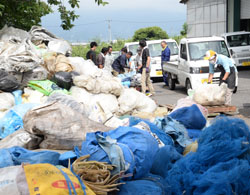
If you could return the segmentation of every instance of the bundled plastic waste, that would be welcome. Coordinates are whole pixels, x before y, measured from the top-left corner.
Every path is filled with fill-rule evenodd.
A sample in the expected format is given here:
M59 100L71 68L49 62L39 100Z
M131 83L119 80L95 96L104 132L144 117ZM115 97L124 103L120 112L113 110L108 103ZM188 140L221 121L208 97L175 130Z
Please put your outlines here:
M134 111L135 110L141 112L146 112L151 113L155 111L156 107L157 107L155 102L150 98L148 98L145 94L141 93L134 89L130 88L131 89L125 89L123 90L121 95L118 99L118 100L120 107L119 114L122 115L128 114Z
M75 151L79 156L90 155L89 160L93 160L103 162L112 163L116 168L113 173L115 174L125 170L127 174L128 173L132 174L134 179L140 178L144 176L149 172L153 162L152 160L154 157L158 149L158 144L155 138L147 131L139 129L135 127L120 127L114 130L105 132L88 133L85 140L82 145L81 151Z
M29 111L24 118L24 129L30 133L35 135L44 136L44 140L39 144L40 148L51 149L66 150L70 150L74 148L74 146L80 146L83 140L85 140L85 136L87 132L94 132L100 130L105 131L109 130L109 128L99 123L93 121L89 119L84 115L84 111L82 109L81 104L75 101L69 96L58 94L54 94L49 98L47 103Z
M206 119L201 112L199 108L196 104L191 105L193 106L180 108L174 111L167 116L171 117L171 118L176 120L182 124L188 129L198 129L200 130L204 128L206 124Z
M193 95L193 99L196 103L207 106L212 105L221 105L225 104L225 98L227 89L227 85L225 84L219 85L221 86L210 84L206 84L208 85L200 85L200 87L195 90Z
M250 132L248 127L243 120L223 117L215 120L210 127L207 127L202 133L198 141L198 150L194 153L190 153L175 163L170 171L166 172L166 180L168 183L168 192L171 194L182 194L184 191L188 194L248 194L250 191L250 171L249 173L250 165L250 160L249 156L250 152Z

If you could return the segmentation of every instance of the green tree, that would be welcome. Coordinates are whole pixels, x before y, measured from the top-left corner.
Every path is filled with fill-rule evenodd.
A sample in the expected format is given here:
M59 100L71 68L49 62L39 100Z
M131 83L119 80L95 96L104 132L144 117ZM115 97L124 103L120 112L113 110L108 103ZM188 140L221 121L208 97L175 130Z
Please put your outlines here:
M96 50L97 54L100 53L101 49L104 47L108 47L110 44L112 47L114 52L115 51L120 51L124 46L127 41L120 39L113 43L102 42L98 39L94 38L96 39L92 40L98 42L98 46ZM84 57L82 58L86 59L86 55L90 48L89 44L85 46L72 46L72 56L75 57Z
M79 8L79 4L80 0L67 0L67 3L71 6L72 10L67 9L66 6L62 0L47 0L47 2L43 0L0 0L0 29L5 25L12 26L18 28L25 29L23 30L28 30L34 25L40 25L41 21L41 17L53 12L51 6L56 6L60 14L61 20L61 26L64 30L68 30L74 27L73 22L80 16L75 14L75 8ZM101 0L94 0L99 5L105 5L108 3Z
M180 32L181 35L186 37L187 35L188 30L188 26L186 22L185 22L182 27L182 30Z
M143 39L150 40L165 39L169 38L168 34L162 29L159 27L156 26L152 27L142 28L138 30L134 33L133 40L134 41L138 41Z

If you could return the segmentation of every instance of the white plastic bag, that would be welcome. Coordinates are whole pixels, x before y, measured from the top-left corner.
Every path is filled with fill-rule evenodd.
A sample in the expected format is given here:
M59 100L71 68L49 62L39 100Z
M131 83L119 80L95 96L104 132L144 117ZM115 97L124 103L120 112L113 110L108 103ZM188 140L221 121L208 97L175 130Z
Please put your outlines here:
M0 93L0 112L4 112L6 111L15 105L15 101L14 96L10 93Z
M85 89L73 86L70 90L71 93L74 99L78 102L83 104L85 113L88 117L88 118L97 122L103 123L111 116L119 110L119 107L118 102L115 96L111 94L92 94L86 91Z
M115 96L120 96L121 93L123 89L123 87L119 79L108 74L104 71L100 74L98 75L82 75L74 77L73 80L74 84L79 87L84 88L88 91L92 93L97 94L103 93L117 95Z
M128 114L134 111L143 112L147 112L151 113L154 112L157 106L155 102L150 98L145 95L146 94L141 93L134 89L130 88L131 89L124 89L121 95L118 99L118 104L119 102L120 108L118 114L122 115L127 114Z
M81 75L97 75L100 71L96 65L94 65L94 63L90 60L85 60L81 57L68 57L68 59L70 63L73 67L73 70Z
M225 98L227 90L227 85L223 83L219 86L214 84L206 84L200 85L200 87L196 89L193 95L193 100L197 103L205 106L216 105L224 105L225 103Z

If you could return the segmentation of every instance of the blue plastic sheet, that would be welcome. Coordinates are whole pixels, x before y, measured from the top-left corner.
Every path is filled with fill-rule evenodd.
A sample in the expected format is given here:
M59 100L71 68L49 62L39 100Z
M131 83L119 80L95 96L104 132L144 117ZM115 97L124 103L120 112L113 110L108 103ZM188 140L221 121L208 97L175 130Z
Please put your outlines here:
M206 124L206 120L197 105L193 104L192 106L188 107L184 107L176 110L168 115L169 116L173 119L177 120L179 122L184 125L187 129L202 129L204 128Z
M28 111L38 104L20 104L15 106L12 109L6 113L4 117L0 119L0 138L2 139L6 137L19 129L23 127L23 121L22 119L26 113Z
M203 130L198 142L198 150L194 153L190 153L176 162L165 178L169 186L168 191L171 194L181 194L185 191L186 194L249 194L250 192L250 132L248 127L243 120L231 118L223 117L215 120L212 125Z
M35 152L25 149L21 147L16 146L11 148L5 149L1 149L0 152L0 168L7 167L7 166L20 165L23 163L36 164L43 163L47 163L55 165L58 165L59 163L59 159L60 155L58 152L50 151L43 151Z
M15 99L15 105L23 104L22 103L22 90L17 90L13 92L12 93Z
M120 191L116 194L121 195L162 195L166 194L166 183L163 178L162 178L159 176L150 174L150 175L147 176L139 180L129 181L125 183L127 184L122 185L119 187Z
M99 135L104 137L109 137L114 140L116 140L117 144L122 150L125 163L125 167L128 169L125 173L132 173L134 179L143 177L145 175L149 172L153 162L154 157L158 149L158 144L154 137L149 133L143 130L138 129L133 127L120 127L114 130L106 132L102 132L88 133L86 137L86 141L83 142L81 152L75 151L78 155L84 155L91 154L89 160L94 160L111 163L111 159L107 156L113 156L113 159L115 159L115 155L119 155L116 157L118 158L120 154L115 152L110 148L109 155L103 149L99 144L97 138ZM129 167L126 166L129 165Z
M129 126L131 126L131 127L136 125L141 122L145 122L150 128L151 132L157 135L160 140L166 145L170 145L174 146L174 142L172 138L167 134L164 132L154 124L152 123L148 120L143 119L135 117L130 117L129 120L129 124L130 122Z

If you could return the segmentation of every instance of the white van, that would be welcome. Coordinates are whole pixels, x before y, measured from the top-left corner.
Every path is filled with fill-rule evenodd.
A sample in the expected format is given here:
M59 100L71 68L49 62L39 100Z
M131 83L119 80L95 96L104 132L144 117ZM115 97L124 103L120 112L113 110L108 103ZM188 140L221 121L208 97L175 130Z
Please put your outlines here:
M233 58L234 59L237 66L250 66L250 32L246 32L242 31L244 32L238 32L226 33L221 36L225 39L225 40L229 48Z
M177 44L175 40L171 39L166 39L164 40L155 40L147 41L147 45L150 53L151 59L151 69L150 76L155 78L156 77L162 77L161 57L162 48L161 46L161 42L163 41L166 41L169 48L171 52L170 61L176 61L178 58L178 53L179 49Z
M161 58L161 54L162 50L161 43L162 41L166 41L171 52L170 61L176 61L178 57L178 53L179 49L176 41L172 39L165 39L163 40L153 40L147 41L147 45L150 53L151 59L151 63L150 68L151 66L151 70L150 74L151 78L162 77ZM127 49L133 53L132 60L136 58L135 57L137 53L137 49L139 46L139 42L134 42L130 43L126 43L125 46Z
M213 50L219 54L222 54L230 58L231 56L229 51L227 45L222 37L204 37L202 38L190 38L186 39L186 38L182 39L179 46L180 47L178 60L176 61L164 63L163 68L164 72L168 73L168 78L169 88L174 91L176 84L178 84L185 87L187 91L190 89L196 89L200 84L207 83L208 79L209 71L209 64L208 60L204 60L205 53L209 50ZM219 84L220 71L216 69L213 80L213 84ZM232 59L233 63L235 61Z

